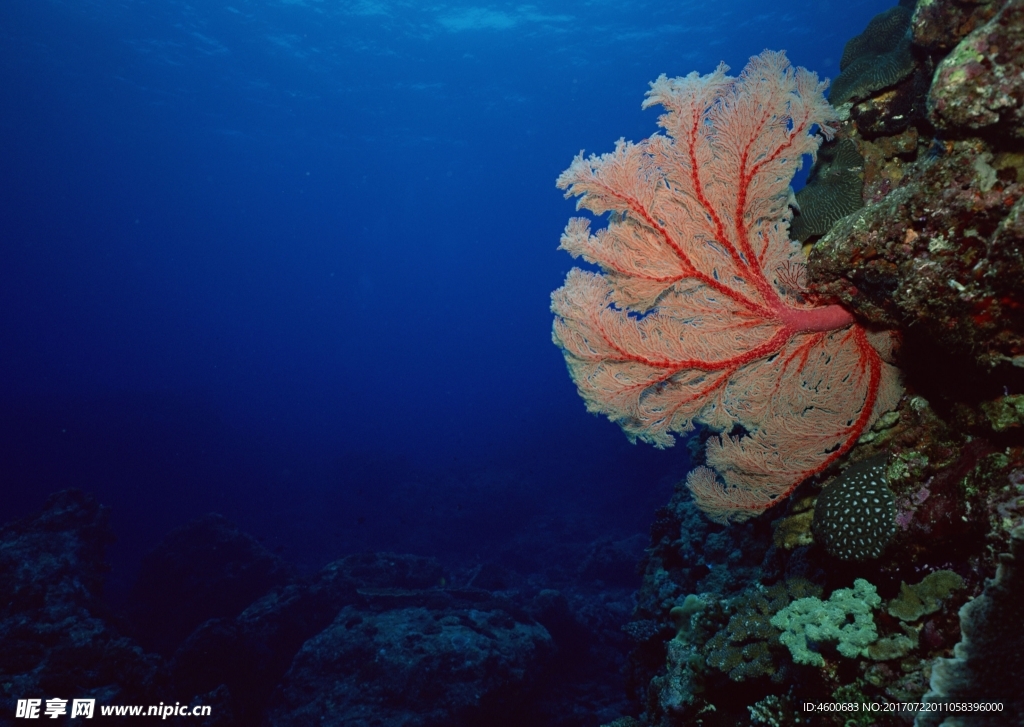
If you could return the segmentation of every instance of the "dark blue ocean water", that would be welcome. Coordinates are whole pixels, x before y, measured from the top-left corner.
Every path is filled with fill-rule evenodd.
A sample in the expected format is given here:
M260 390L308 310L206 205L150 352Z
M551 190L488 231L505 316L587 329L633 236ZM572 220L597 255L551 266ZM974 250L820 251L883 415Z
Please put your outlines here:
M642 533L688 463L684 445L665 451L629 444L615 425L587 414L550 339L549 297L573 262L555 246L573 207L553 185L577 151L607 152L619 136L637 140L652 133L657 112L639 109L648 82L661 74L709 73L723 59L736 72L763 48L786 49L793 62L834 78L843 43L889 2L653 2L435 3L377 0L198 0L4 0L0 13L0 521L35 510L53 490L80 486L110 506L117 535L114 579L129 579L136 559L168 530L208 510L220 511L294 561L311 567L350 551L382 548L464 558L526 550L530 538L592 539Z

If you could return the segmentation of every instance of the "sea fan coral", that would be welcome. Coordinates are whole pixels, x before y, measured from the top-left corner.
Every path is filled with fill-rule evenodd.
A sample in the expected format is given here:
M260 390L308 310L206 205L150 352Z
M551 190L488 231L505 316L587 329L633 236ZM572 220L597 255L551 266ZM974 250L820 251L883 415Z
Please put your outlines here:
M601 267L601 274L572 269L564 286L553 293L554 340L563 350L571 374L590 411L607 415L630 436L664 448L699 422L723 434L708 443L707 460L724 482L706 467L695 470L687 481L700 507L716 521L745 520L785 498L804 478L824 470L850 447L878 415L894 405L900 393L897 370L886 362L893 344L889 334L866 332L841 306L824 304L788 283L794 266L804 263L798 246L788 239L790 181L805 154L814 154L821 142L813 127L830 136L833 113L815 73L791 67L784 54L767 51L753 58L738 78L729 77L723 64L710 75L656 80L643 106L662 105L666 110L658 122L667 131L635 144L620 140L612 153L586 158L580 153L556 184L594 214L610 213L607 226L592 235L586 218L571 218L562 237L561 248Z

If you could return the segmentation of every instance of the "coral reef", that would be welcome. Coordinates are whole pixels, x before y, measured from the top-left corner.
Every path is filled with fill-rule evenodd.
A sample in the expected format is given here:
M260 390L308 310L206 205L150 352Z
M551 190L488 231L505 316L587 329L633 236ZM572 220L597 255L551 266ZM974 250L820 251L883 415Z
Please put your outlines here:
M145 559L130 614L116 615L103 599L104 550L112 538L105 508L83 493L71 490L53 494L39 514L0 528L0 724L13 724L17 700L39 698L60 707L59 699L96 699L95 716L102 723L102 709L111 705L156 705L177 697L213 710L203 724L219 727L247 727L264 724L320 724L471 727L483 724L546 724L578 727L602 712L610 718L623 713L616 664L622 662L619 627L630 602L627 587L616 590L602 582L591 590L528 587L521 576L495 567L452 573L432 558L389 553L368 553L345 556L305 579L222 516L206 515L173 532ZM177 609L182 614L159 645L165 653L148 652L134 637L154 643L149 629ZM630 543L596 542L592 550L608 563L630 548ZM165 567L178 579L177 588L161 588L156 582ZM172 716L161 723L181 725L197 722L194 718Z
M657 516L633 622L627 630L636 639L629 671L640 727L755 724L895 727L910 724L1020 725L1021 631L1019 567L1024 510L1024 160L1022 4L1017 1L924 0L888 11L848 48L866 67L899 55L901 71L880 83L845 78L831 97L840 104L833 155L822 155L798 206L792 233L810 251L806 277L791 286L821 300L840 300L865 326L897 329L903 341L896 361L905 374L906 397L863 433L848 457L799 488L783 507L728 529L700 522L679 491ZM862 479L864 467L887 486L877 546L860 554L837 547L828 521L859 516L854 495L837 511L834 482ZM802 703L920 703L924 700L989 704L975 713L802 712ZM670 683L660 677L683 673L665 645L675 637L669 613L689 593L707 605L687 633L686 678ZM766 596L801 578L818 592L773 601ZM867 47L891 24L891 37L869 53ZM847 190L843 208L829 185ZM842 69L858 70L848 57ZM808 513L821 513L813 528Z
M885 326L896 326L953 354L971 358L984 368L1024 364L1024 312L1022 290L1024 226L1019 202L1024 194L1024 160L1019 143L1022 88L1018 88L1023 69L1021 3L1006 3L989 22L965 37L945 58L931 57L937 64L933 82L914 105L919 115L910 118L915 132L897 145L863 140L854 107L839 133L855 141L865 159L865 195L868 206L839 222L813 249L808 272L815 290L835 296L866 320ZM932 2L919 9L937 19L936 8L954 3ZM914 95L917 90L907 87L902 95ZM917 138L916 148L906 143Z

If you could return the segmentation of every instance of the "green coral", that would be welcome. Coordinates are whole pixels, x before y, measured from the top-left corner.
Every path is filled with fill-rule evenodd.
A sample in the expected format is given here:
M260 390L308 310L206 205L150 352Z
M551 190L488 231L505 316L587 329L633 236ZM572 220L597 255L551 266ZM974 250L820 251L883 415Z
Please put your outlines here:
M772 617L771 624L782 631L779 641L788 647L796 663L822 667L825 663L824 658L813 648L826 643L835 643L839 653L849 658L867 656L867 647L879 639L872 613L881 603L875 587L863 579L856 579L853 589L837 589L826 602L814 597L798 599Z
M758 641L737 645L729 642L729 635L720 631L706 644L709 651L707 658L708 665L728 674L732 681L740 682L762 676L770 676L775 674L777 670L767 641ZM778 637L773 629L772 638Z
M778 674L771 648L779 645L779 630L772 625L771 617L785 607L794 599L820 595L820 587L802 578L795 578L741 595L730 606L733 614L726 625L706 642L704 649L708 665L728 674L731 680L739 682L762 676L772 676Z
M887 609L889 614L905 622L915 621L923 616L938 611L943 601L955 589L963 587L963 579L953 571L941 570L927 575L921 582L913 586L908 586L905 582L901 583L900 594L889 603Z
M901 658L918 646L917 628L901 623L902 632L879 638L872 612L883 603L874 586L863 579L856 579L853 589L837 589L826 602L814 597L799 598L772 617L771 624L782 631L779 641L787 647L796 663L821 667L825 666L825 659L818 650L823 644L834 644L838 653L848 658L865 658L877 661L884 661ZM904 621L914 621L922 615L936 611L952 589L962 587L963 580L952 571L939 571L928 576L915 586L902 585L901 595L887 605L888 613Z
M864 656L875 661L884 661L901 658L917 647L919 642L918 635L916 631L904 625L905 634L897 634L879 639L866 648Z
M908 32L912 16L911 8L900 5L889 9L875 16L869 23L864 32L847 42L840 64L841 72L833 83L829 98L831 104L837 106L847 101L863 99L877 91L893 85L910 75L916 64L911 49L911 40Z
M804 243L811 237L821 236L828 232L835 222L863 207L862 193L863 185L862 172L864 160L853 141L844 139L824 144L818 152L818 159L810 173L805 187L795 194L798 211L791 221L791 238Z
M1001 432L1015 428L1020 428L1024 422L1024 395L1007 395L993 401L983 402L980 407L988 419L994 431Z
M675 638L679 640L688 641L693 631L693 617L704 610L705 606L704 602L696 594L690 594L684 599L683 603L672 608L669 614L677 630L677 634Z

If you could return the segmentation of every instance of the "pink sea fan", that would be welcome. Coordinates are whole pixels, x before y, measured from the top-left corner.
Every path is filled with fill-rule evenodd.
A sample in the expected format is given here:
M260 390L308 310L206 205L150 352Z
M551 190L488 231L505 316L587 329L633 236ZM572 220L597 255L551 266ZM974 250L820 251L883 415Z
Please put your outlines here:
M554 340L563 350L572 377L591 412L607 415L630 436L664 448L699 422L722 434L707 443L708 468L697 468L687 480L698 505L715 521L743 520L782 500L806 477L821 472L847 451L880 414L894 406L901 392L897 370L888 363L893 343L891 334L866 332L842 306L826 305L792 285L793 269L803 263L800 247L788 239L790 181L805 154L814 154L821 142L812 127L831 137L834 115L815 73L791 66L783 53L766 51L752 59L738 78L729 77L723 64L712 74L654 81L643 106L663 105L659 125L666 131L636 144L620 140L612 153L586 158L580 153L556 184L593 214L609 213L607 226L591 235L589 219L571 218L561 238L561 248L600 267L602 274L573 269L553 296Z

